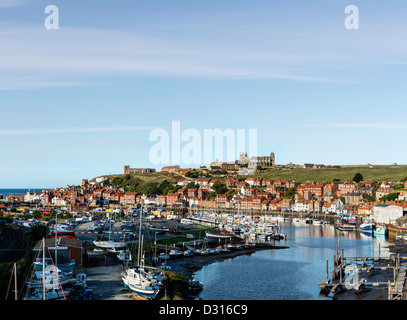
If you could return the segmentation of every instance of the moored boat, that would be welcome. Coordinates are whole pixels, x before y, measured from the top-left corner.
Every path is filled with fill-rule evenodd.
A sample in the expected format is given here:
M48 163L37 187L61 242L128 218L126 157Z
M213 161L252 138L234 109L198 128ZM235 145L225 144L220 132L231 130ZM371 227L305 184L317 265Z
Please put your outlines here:
M232 235L228 234L217 234L206 232L206 236L207 238L218 239L228 239L233 237Z
M71 261L66 263L59 263L57 266L60 271L68 273L69 272L73 272L75 268L76 264L74 259L71 259ZM34 270L37 271L42 271L43 267L43 259L41 258L36 258L34 262L33 261ZM49 266L53 265L52 259L50 258L45 258L45 269Z
M376 226L374 232L373 230L374 235L385 236L387 233L387 228L383 226Z
M170 250L169 254L168 254L170 258L171 259L180 258L184 256L184 253L181 251L177 249L172 249L174 250Z
M372 223L363 223L359 225L359 231L364 232L372 233L374 230L374 224Z
M123 242L117 242L113 240L101 241L94 240L93 243L96 247L99 247L105 249L116 249L125 248L126 246L127 245Z
M188 281L188 285L189 285L188 289L194 292L195 292L199 291L203 289L203 283L199 281L194 278L192 278L192 279Z

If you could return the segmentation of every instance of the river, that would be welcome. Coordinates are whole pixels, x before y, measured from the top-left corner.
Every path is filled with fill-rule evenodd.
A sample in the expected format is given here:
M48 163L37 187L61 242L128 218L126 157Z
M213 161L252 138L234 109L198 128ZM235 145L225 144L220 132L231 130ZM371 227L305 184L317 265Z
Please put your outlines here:
M288 249L274 250L261 250L249 255L244 255L205 266L195 274L196 279L204 283L204 288L198 296L205 300L321 300L330 299L320 294L318 285L326 276L326 263L328 259L329 277L333 267L333 257L336 251L339 240L341 250L344 249L344 256L378 256L380 251L380 256L389 256L389 252L386 247L387 241L383 238L379 238L354 231L339 231L331 225L317 226L286 223L282 225L282 231L287 234L287 240L277 241L275 243L290 247Z

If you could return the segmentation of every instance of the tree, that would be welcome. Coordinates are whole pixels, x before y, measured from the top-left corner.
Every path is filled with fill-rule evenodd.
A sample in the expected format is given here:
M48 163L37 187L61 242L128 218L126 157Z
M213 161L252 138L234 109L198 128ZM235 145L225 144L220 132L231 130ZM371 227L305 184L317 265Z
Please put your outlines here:
M195 187L195 183L196 182L192 181L190 182L186 185L186 189L193 189Z
M398 199L398 193L390 193L386 195L385 194L382 198L381 196L381 201L393 201L397 199Z
M294 187L290 188L288 188L284 196L285 199L291 199L294 195L295 197L296 189L295 187Z
M356 181L354 182L359 183L361 181L363 181L363 177L361 173L356 173L352 180L352 181Z

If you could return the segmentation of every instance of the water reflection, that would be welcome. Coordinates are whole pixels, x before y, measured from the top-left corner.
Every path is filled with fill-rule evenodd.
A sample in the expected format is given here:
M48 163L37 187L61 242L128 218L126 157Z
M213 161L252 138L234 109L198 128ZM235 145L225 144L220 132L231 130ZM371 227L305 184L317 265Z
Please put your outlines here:
M260 300L305 300L328 299L319 295L318 283L326 276L326 261L328 260L329 273L332 269L333 256L336 252L338 241L345 256L379 256L389 256L389 250L385 247L386 239L376 237L356 231L340 231L329 225L319 226L284 224L281 229L287 234L287 240L275 243L290 247L286 249L257 251L251 255L245 255L206 266L196 273L196 278L204 283L204 288L200 295L201 299Z

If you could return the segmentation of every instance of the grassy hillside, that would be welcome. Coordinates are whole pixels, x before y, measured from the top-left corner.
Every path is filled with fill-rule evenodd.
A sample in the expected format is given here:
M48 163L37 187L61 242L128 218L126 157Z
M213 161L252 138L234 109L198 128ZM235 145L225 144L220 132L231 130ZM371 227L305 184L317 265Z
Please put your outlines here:
M155 172L157 173L143 174L128 174L106 175L109 180L108 186L109 185L125 188L123 189L127 192L137 192L143 194L150 194L157 193L161 194L163 190L167 187L176 183L176 182L184 179L185 178L177 174L166 172ZM160 193L157 188L162 191Z
M316 169L304 168L297 166L291 169L285 167L281 167L277 170L251 175L253 177L260 177L264 179L270 179L274 180L278 179L293 180L298 182L311 181L319 181L330 182L335 179L342 181L351 181L356 173L362 173L364 180L385 181L400 181L407 178L407 165L349 165L336 168L324 168ZM183 176L173 173L165 172L158 172L149 174L130 174L126 175L122 174L112 175L108 175L109 181L109 185L123 187L126 192L137 192L143 194L166 194L177 190L175 186L176 182L185 179ZM214 175L213 177L224 183L228 179L225 177L221 178ZM251 176L245 176L246 178Z
M282 168L278 170L270 172L255 174L254 177L261 177L264 179L277 179L294 180L300 182L309 180L314 181L322 181L329 182L334 179L338 179L342 181L351 180L357 172L362 174L364 180L387 181L399 181L407 177L407 165L356 165L354 166L342 166L339 168L327 168L315 169L296 167L294 169Z

